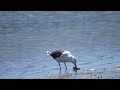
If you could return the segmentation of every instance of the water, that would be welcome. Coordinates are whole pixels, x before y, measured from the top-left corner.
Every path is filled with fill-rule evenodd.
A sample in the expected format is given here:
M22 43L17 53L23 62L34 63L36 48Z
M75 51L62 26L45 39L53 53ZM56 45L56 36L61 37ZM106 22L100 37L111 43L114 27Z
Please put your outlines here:
M76 58L78 67L85 70L93 69L106 68L110 69L120 64L120 12L118 11L0 11L0 78L13 78L11 79L18 78L32 78L41 77L46 75L57 74L59 71L59 67L57 62L52 59L52 57L48 56L47 57L46 51L50 50L63 49L69 50ZM73 65L71 63L67 63L68 71L72 72ZM62 67L63 72L65 68L63 63Z

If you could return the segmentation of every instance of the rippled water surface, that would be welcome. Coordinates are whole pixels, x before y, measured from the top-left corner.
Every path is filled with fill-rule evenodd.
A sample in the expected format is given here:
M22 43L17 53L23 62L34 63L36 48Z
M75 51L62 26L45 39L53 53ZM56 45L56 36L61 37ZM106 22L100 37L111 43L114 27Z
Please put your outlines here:
M94 69L105 68L110 69L118 65L120 65L120 12L118 11L0 11L0 78L32 78L41 77L47 75L55 74L59 73L59 68L58 63L49 56L47 56L46 51L50 50L63 49L69 50L76 58L78 67L85 70ZM72 63L67 63L68 71L71 72L73 67ZM62 67L63 72L65 68L63 63Z

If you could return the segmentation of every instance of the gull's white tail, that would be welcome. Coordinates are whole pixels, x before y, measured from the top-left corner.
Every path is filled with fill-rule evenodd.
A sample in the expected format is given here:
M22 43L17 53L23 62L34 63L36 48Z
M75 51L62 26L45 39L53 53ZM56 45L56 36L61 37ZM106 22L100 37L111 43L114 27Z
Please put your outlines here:
M52 53L49 51L47 51L47 55L50 55Z

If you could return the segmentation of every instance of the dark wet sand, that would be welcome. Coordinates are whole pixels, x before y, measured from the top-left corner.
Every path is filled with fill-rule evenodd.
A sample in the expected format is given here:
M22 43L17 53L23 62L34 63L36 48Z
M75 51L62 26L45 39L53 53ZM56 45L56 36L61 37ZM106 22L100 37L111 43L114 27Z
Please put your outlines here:
M84 70L79 70L76 72L71 73L66 71L67 72L62 73L64 72L62 72L56 75L52 74L53 75L47 76L47 75L43 77L37 78L35 79L120 79L120 66L116 66L116 67L111 68L113 69L105 69L103 68L95 70L96 69Z

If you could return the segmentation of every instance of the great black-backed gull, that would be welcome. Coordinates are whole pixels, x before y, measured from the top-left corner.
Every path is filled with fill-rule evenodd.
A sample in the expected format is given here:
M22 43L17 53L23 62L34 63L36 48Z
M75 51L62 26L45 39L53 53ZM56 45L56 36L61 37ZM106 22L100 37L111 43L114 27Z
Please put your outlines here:
M79 69L81 68L77 68L76 61L77 63L77 61L73 55L68 51L67 50L63 50L59 49L61 50L49 51L47 51L47 55L49 55L53 57L53 59L55 59L59 64L60 69L61 71L61 67L60 62L63 62L67 70L66 62L70 62L74 64L75 68L74 66L73 69Z

